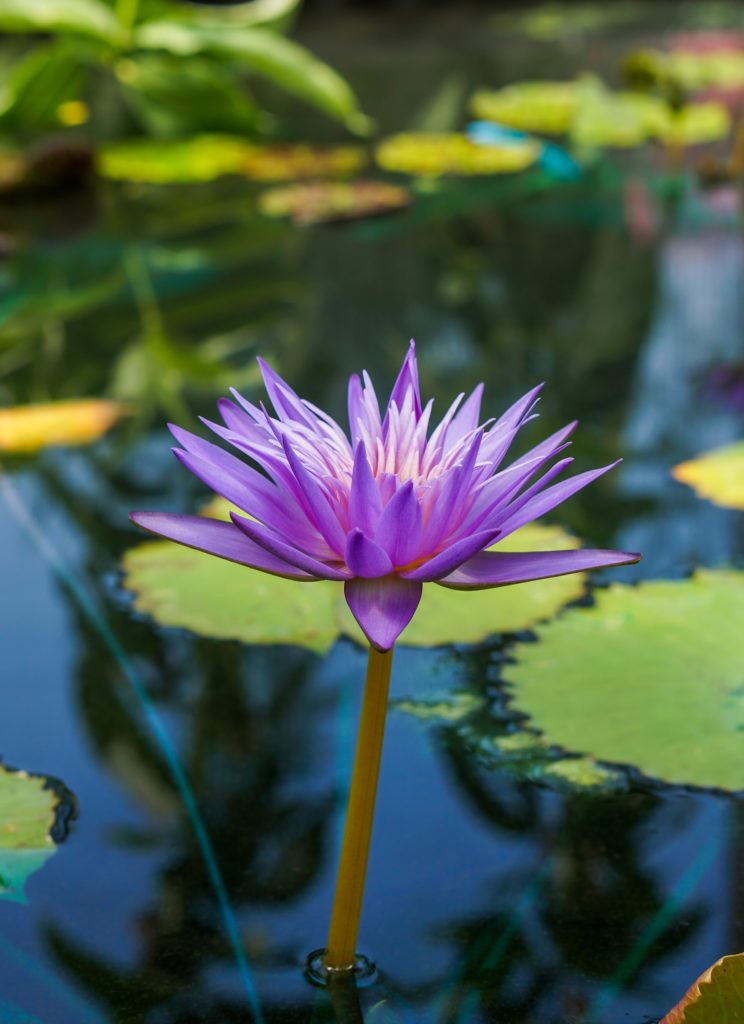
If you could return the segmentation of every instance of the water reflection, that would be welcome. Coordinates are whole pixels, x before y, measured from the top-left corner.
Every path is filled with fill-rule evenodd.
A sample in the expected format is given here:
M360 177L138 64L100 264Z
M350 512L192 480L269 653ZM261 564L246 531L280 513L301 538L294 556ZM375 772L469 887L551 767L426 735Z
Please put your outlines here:
M738 225L740 193L731 185L700 193L690 191L676 217L677 222L664 240L659 253L659 292L656 309L637 364L624 436L628 457L620 473L620 488L627 495L653 502L653 509L621 530L619 544L639 544L645 555L645 576L680 576L701 564L712 565L731 562L739 552L738 515L697 499L688 489L684 495L669 473L673 464L741 437L743 420L740 410L706 393L705 380L712 367L739 363L744 353L741 326L744 316L743 290L744 258Z

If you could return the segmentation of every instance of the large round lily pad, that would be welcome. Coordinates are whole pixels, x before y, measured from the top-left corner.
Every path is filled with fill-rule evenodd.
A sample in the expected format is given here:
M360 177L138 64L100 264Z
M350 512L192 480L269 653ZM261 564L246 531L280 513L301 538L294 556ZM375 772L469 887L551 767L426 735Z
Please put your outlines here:
M706 498L719 506L744 509L744 440L705 453L693 459L675 466L672 472L676 479L692 487L699 496Z
M573 609L538 630L538 643L521 645L516 652L517 662L505 672L517 711L528 713L531 725L543 731L546 742L607 762L634 765L648 776L675 783L735 790L744 789L744 648L741 641L744 612L744 573L732 570L702 571L687 581L651 581L636 587L616 585L598 593L594 607Z
M125 585L135 593L135 606L163 625L184 627L203 635L252 643L284 643L301 645L320 652L327 650L341 631L364 643L364 638L346 604L341 584L325 582L300 583L272 576L166 541L155 541L130 549L124 558ZM427 583L419 610L401 638L401 643L422 646L479 642L492 633L522 630L550 616L583 593L585 574L574 575L469 593L449 590ZM498 546L515 550L555 550L579 547L578 542L556 527L526 526ZM209 514L222 516L226 504L213 502L205 511Z

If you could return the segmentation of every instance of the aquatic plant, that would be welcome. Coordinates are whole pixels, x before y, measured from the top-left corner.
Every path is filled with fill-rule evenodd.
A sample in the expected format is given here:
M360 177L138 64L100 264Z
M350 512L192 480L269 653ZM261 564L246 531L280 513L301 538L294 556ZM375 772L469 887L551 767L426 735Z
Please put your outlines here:
M170 429L182 447L173 450L181 462L207 485L246 513L232 512L230 523L198 516L136 511L130 517L139 525L171 540L269 573L301 581L342 580L347 604L370 644L368 670L336 893L325 963L329 969L352 969L384 729L393 647L418 608L424 583L465 590L499 586L638 561L638 554L604 550L574 550L523 552L491 550L491 545L544 514L611 468L606 466L554 482L573 459L555 457L565 450L575 422L556 432L506 468L500 467L517 432L533 418L540 385L519 399L497 420L479 425L482 384L464 402L460 394L429 437L432 401L422 406L414 345L412 341L383 416L369 375L351 377L347 391L351 439L331 417L296 394L268 365L259 361L275 416L236 393L218 404L223 424L205 421L216 434L259 465L265 474L218 446L174 425Z

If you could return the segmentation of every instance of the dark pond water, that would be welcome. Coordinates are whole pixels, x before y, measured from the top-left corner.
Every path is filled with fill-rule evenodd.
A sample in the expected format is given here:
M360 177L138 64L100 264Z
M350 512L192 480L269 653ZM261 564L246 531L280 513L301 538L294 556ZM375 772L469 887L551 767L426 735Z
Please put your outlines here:
M558 791L488 767L474 755L458 722L424 722L394 708L390 713L359 948L379 965L377 975L355 993L315 989L302 974L304 958L325 941L365 660L364 651L342 638L325 658L290 646L249 647L160 627L134 611L118 575L122 552L142 539L126 518L132 508L195 510L206 495L171 456L166 419L193 427L232 382L250 392L257 353L274 362L301 393L343 420L347 376L365 366L383 391L392 382L409 337L417 338L423 390L443 408L451 396L485 380L488 410L497 411L542 379L540 436L578 416L575 452L579 469L624 457L623 464L553 516L588 544L643 551L643 563L595 579L680 578L696 566L742 562L741 516L707 504L670 477L669 467L701 450L741 436L742 414L704 385L710 368L742 360L742 264L738 196L724 187L701 195L686 178L665 191L650 161L659 224L642 236L628 228L622 178L603 162L580 184L547 188L545 182L453 186L398 218L304 231L260 218L252 186L231 181L191 188L108 188L47 205L7 206L0 215L11 249L0 270L0 397L4 403L109 394L131 398L135 414L93 448L56 450L4 464L0 518L2 707L0 753L6 764L62 779L80 808L65 843L26 884L27 903L0 901L0 1020L49 1024L208 1022L502 1024L637 1024L660 1019L708 964L744 945L743 815L737 799L630 779L623 795ZM477 647L396 651L391 696L431 701L463 688L479 696L493 729L508 728L509 710L500 681L505 657L518 656L517 638L496 634ZM208 831L220 875L210 875L157 729L176 749ZM237 959L226 908L246 960Z

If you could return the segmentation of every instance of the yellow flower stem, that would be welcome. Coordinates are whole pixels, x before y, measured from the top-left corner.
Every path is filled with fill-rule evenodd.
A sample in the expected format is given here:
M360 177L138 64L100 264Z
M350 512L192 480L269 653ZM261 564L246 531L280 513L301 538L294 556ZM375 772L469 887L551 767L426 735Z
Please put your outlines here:
M381 652L370 646L361 716L333 907L325 960L326 970L351 971L355 962L356 944L365 880L386 716L393 650Z

